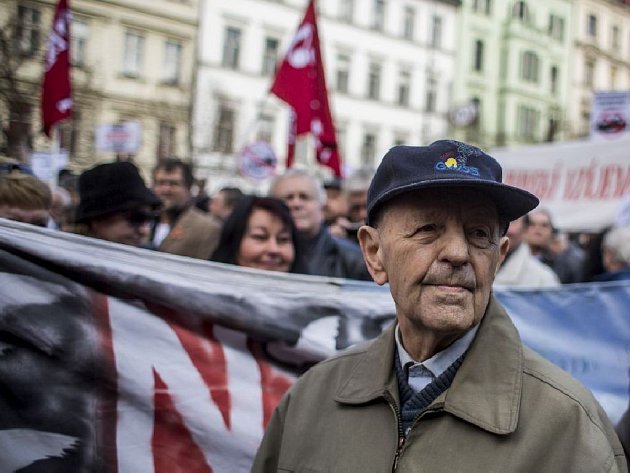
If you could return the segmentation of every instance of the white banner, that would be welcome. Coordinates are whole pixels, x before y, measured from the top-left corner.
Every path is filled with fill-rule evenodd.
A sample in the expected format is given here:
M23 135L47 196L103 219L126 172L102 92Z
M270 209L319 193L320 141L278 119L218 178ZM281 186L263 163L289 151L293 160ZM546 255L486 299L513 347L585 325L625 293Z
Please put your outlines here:
M622 139L611 142L599 142L581 141L540 145L510 149L497 149L490 152L503 167L503 179L505 183L528 190L541 198L541 207L551 210L555 227L569 231L598 231L605 227L614 223L615 217L623 196L630 191L630 139Z

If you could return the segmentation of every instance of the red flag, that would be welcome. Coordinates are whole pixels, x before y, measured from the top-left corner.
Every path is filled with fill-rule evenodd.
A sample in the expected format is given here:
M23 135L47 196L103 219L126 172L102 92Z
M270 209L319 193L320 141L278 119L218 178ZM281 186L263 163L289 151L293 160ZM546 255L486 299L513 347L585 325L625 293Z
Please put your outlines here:
M71 116L72 103L71 92L69 51L70 47L70 11L68 5L68 0L60 0L56 7L52 26L49 34L45 59L45 69L42 86L42 98L41 102L43 131L48 137L54 124Z
M288 145L288 167L292 165L295 137L311 131L315 139L316 157L321 164L332 168L336 176L341 176L340 158L337 147L335 130L329 105L315 13L315 0L310 0L304 17L292 41L288 51L277 71L270 91L292 106Z

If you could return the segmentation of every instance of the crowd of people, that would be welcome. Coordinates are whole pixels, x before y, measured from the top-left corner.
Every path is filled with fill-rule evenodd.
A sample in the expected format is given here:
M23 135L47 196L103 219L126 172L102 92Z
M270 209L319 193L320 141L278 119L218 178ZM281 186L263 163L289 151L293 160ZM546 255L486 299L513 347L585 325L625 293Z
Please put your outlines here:
M255 460L253 471L298 470L318 464L345 471L381 471L392 465L411 470L418 459L440 471L625 471L622 449L612 427L591 394L568 375L523 346L514 327L492 292L493 285L549 287L570 283L630 279L630 223L622 218L599 234L564 235L554 226L552 214L529 192L502 183L499 163L476 147L445 139L425 147L397 146L390 150L377 170L361 169L347 179L324 182L301 169L290 169L273 179L267 195L249 195L234 187L225 187L212 196L194 192L194 173L190 164L177 158L161 160L152 171L150 188L132 162L116 162L97 165L77 176L62 172L55 190L35 177L28 166L10 159L0 160L0 217L76 233L116 243L250 268L388 283L396 308L396 323L373 342L319 365L301 378L278 406ZM475 175L462 171L464 165L436 166L440 160L464 163ZM627 438L627 412L617 432Z
M116 162L97 165L77 176L67 171L60 172L57 186L53 189L35 177L28 166L7 158L0 158L0 217L76 233L124 244L185 256L262 269L372 281L358 245L357 230L366 222L368 189L374 173L373 169L361 168L345 179L332 179L324 182L303 170L291 169L273 179L267 196L247 195L237 187L224 187L209 197L203 189L194 193L195 179L190 163L173 157L160 161L152 171L150 188L145 182L137 168L130 162ZM511 223L508 229L510 247L494 283L509 286L549 287L570 283L630 279L630 225L622 220L598 233L565 234L556 228L549 209L537 208Z

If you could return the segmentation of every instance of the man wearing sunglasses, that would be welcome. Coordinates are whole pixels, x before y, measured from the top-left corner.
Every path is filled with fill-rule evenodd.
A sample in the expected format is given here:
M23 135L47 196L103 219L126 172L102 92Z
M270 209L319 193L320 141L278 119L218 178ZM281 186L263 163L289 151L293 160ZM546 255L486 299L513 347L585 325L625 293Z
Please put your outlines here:
M76 222L85 225L85 233L89 236L118 243L136 246L147 246L150 229L150 223L156 218L161 202L145 184L137 169L131 162L117 162L99 165L84 172L79 179L80 202L77 209Z

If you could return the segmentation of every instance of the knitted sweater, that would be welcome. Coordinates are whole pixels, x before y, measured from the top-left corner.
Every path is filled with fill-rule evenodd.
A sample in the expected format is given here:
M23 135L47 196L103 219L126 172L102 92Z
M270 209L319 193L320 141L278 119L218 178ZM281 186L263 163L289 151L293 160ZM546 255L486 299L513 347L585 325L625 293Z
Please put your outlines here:
M394 357L399 393L401 412L401 418L404 436L407 436L415 420L421 413L425 409L443 392L450 386L455 376L465 357L465 353L456 360L442 373L423 389L419 392L415 392L408 383L407 374L401 365L397 352Z

